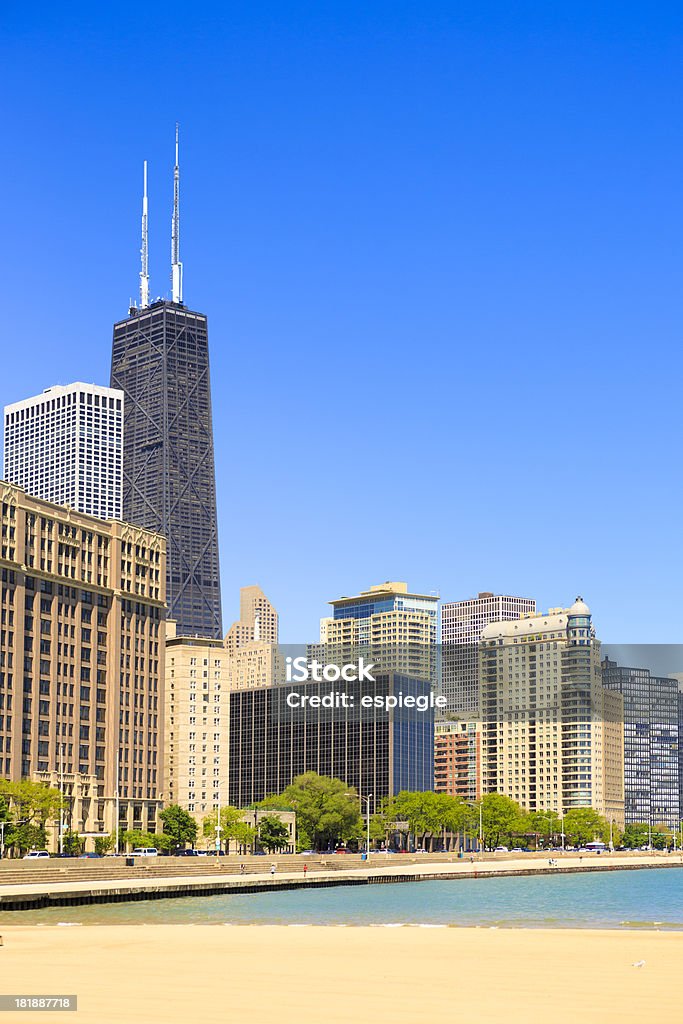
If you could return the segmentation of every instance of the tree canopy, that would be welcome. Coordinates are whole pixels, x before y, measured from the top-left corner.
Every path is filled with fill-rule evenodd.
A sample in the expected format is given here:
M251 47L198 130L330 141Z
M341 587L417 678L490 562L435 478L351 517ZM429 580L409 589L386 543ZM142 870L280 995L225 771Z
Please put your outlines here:
M177 804L172 804L163 810L159 816L162 823L164 835L168 837L172 848L177 848L189 843L191 846L196 841L198 829L197 823L190 813Z
M408 832L427 845L432 846L435 838L445 831L453 833L464 831L469 809L467 804L460 799L443 793L402 791L387 803L383 816L397 829Z
M67 805L59 791L43 783L27 779L16 782L0 779L0 796L4 809L5 819L8 824L5 830L5 845L21 850L36 849L44 849L47 841L46 825L57 818L62 807Z
M283 802L297 813L297 830L300 848L326 849L359 837L363 829L358 796L355 790L347 786L342 780L321 776L314 772L307 772L295 778L282 794Z
M573 845L581 846L599 839L607 844L610 838L610 827L608 821L592 808L573 808L566 813L563 824L565 836Z
M261 847L270 853L283 848L289 844L290 840L289 830L286 824L276 815L267 815L259 820L258 831L258 842Z

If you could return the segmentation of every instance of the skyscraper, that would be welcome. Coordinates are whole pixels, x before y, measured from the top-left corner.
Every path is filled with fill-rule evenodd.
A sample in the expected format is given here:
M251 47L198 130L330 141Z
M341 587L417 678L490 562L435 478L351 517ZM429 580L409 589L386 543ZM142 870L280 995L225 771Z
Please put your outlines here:
M625 824L648 823L652 826L662 824L677 829L679 822L679 724L678 720L679 684L675 678L653 676L647 669L621 666L607 658L602 661L603 684L606 688L618 691L624 699L624 740Z
M260 641L277 646L278 640L279 620L277 611L259 587L254 585L240 588L240 618L232 625L225 638L226 648L229 655L233 655L240 647Z
M388 582L370 587L354 597L344 597L331 601L334 616L321 619L321 647L316 648L329 661L353 661L361 652L378 664L382 670L436 683L439 597L435 594L410 594L406 582Z
M122 462L123 394L120 390L78 382L67 386L56 386L46 389L42 394L6 406L4 412L4 480L20 487L33 496L102 519L122 519Z
M172 300L159 299L148 305L146 173L142 223L142 269L140 275L140 306L130 308L128 317L114 325L110 383L125 393L123 472L123 518L163 534L167 540L168 563L167 592L170 619L176 620L178 635L222 638L218 539L207 319L205 315L188 309L182 301L182 265L179 259L179 184L177 129L172 240Z
M485 626L480 643L480 700L483 735L483 792L499 792L517 801L530 811L549 810L562 813L575 808L591 807L620 826L624 820L623 700L620 694L602 687L599 641L595 637L589 608L579 597L571 607Z
M478 646L483 628L491 622L511 621L536 612L536 602L531 599L505 595L496 595L490 592L480 592L476 598L442 604L441 620L442 666L442 695L447 698L446 712L467 716L477 715L478 709L479 687L478 664Z

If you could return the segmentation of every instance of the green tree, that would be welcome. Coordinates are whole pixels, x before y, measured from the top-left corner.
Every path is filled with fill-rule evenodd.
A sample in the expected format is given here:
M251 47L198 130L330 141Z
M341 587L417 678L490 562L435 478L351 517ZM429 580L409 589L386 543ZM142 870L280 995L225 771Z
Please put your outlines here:
M133 848L142 847L148 848L152 847L161 850L165 850L169 848L170 844L168 837L161 833L151 833L140 830L127 830L122 833L121 839L122 843Z
M115 833L99 836L95 838L95 852L101 855L111 852L115 848L116 838Z
M665 823L658 823L652 827L652 846L656 849L667 849L673 845L673 832Z
M554 846L562 830L562 825L560 816L554 811L550 810L541 810L529 813L528 817L529 831L542 846L549 847Z
M248 847L253 843L256 833L254 828L244 821L244 812L234 807L226 805L220 809L220 823L221 827L220 836L222 849L226 849L232 838L243 847ZM203 819L202 824L203 835L215 842L216 836L217 815L215 809Z
M44 849L47 841L47 824L56 820L62 807L68 806L57 789L52 788L43 783L27 779L16 782L0 779L0 797L9 809L13 823L11 828L6 830L5 844L21 851L32 849Z
M285 847L289 844L290 840L289 830L286 824L276 815L267 815L259 820L258 833L258 839L259 845L265 849L268 853L272 853Z
M564 833L572 845L582 846L595 840L600 840L609 844L610 826L608 821L592 808L572 808L564 817Z
M234 840L238 845L241 852L247 852L251 849L253 849L257 835L257 830L251 825L244 821L240 821L235 823L228 838Z
M282 795L283 801L297 813L297 830L300 849L326 849L359 837L362 833L362 823L357 792L346 785L342 780L321 776L314 772L307 772L295 778Z
M267 809L289 811L293 811L294 808L283 794L278 795L272 794L267 796L261 801L250 804L250 809Z
M425 847L433 848L437 838L445 832L456 833L464 830L467 817L467 805L458 798L439 793L402 791L387 805L386 814L398 830L407 832Z
M489 850L501 845L511 843L514 836L526 835L528 828L528 817L522 807L515 801L499 793L489 793L474 807L468 819L468 826L471 835L475 824L477 831L473 834L478 835L480 809L484 844Z
M62 837L62 847L64 854L71 856L78 856L83 850L85 844L78 832L71 830L66 830Z
M171 804L160 813L164 835L169 839L171 849L183 847L187 844L193 845L196 841L198 829L197 823L190 813L177 804Z

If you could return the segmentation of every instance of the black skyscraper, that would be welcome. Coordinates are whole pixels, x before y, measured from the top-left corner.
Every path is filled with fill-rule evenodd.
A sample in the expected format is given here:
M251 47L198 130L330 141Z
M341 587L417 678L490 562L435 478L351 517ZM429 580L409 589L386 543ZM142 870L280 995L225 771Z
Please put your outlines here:
M187 309L181 302L157 301L141 309L132 309L128 318L114 325L111 373L111 386L124 390L123 491L124 519L164 534L168 545L167 597L170 617L178 622L178 634L221 638L222 632L216 498L208 345L207 317Z

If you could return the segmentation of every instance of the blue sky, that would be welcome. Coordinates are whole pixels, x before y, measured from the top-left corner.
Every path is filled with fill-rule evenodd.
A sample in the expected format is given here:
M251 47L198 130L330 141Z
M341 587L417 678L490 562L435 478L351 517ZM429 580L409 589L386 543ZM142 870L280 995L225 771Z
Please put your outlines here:
M108 383L111 329L137 291L141 160L150 164L150 256L153 294L168 294L173 123L182 123L182 250L187 304L210 315L225 626L237 616L239 585L259 583L280 609L284 641L314 639L328 600L386 579L407 579L411 588L458 600L485 589L534 596L542 606L570 603L579 592L592 607L599 636L614 642L669 643L681 640L681 313L683 13L678 5L489 3L205 3L196 14L188 4L124 2L109 6L4 3L0 20L3 102L0 222L4 297L0 405L74 379Z

